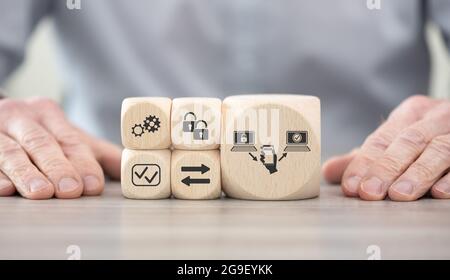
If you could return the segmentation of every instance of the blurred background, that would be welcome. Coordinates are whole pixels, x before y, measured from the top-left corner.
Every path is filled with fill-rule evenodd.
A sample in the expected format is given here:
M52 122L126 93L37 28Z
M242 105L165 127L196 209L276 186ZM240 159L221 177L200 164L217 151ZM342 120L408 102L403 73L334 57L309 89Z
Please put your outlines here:
M63 97L64 88L59 75L55 61L54 30L53 23L49 18L41 22L29 42L25 61L10 78L6 83L5 88L9 95L17 98L36 95L43 96L47 96L60 102ZM432 51L432 77L430 85L430 92L433 96L450 98L450 59L439 30L431 24L429 24L427 30L428 43Z

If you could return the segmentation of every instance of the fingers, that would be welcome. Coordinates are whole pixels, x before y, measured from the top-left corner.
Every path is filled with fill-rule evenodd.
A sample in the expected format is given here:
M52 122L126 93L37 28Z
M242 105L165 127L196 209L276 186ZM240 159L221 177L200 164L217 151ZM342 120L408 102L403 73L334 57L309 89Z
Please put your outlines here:
M82 180L84 195L97 195L101 194L104 188L104 175L101 167L88 145L83 142L77 129L68 122L65 117L64 114L54 102L43 99L35 99L30 101L31 104L40 108L46 108L38 113L40 122L54 137L60 146L65 156L74 168Z
M81 178L83 183L83 195L99 195L103 192L104 186L104 177L102 169L90 149L90 148L80 141L77 135L67 134L56 137L64 153Z
M350 163L344 173L342 179L342 188L344 193L348 196L359 196L359 191L362 181L367 175L372 164L378 160L384 153L394 140L401 130L411 125L423 117L430 108L435 106L439 103L423 96L416 96L405 101L395 110L391 114L385 123L384 123L372 134L368 137L362 146L360 151ZM369 181L365 185L365 190L373 188L375 193L379 194L379 198L383 197L383 193L379 191L378 182ZM363 192L363 198L365 198Z
M436 137L450 132L450 122L448 122L450 114L442 112L438 114L435 113L441 111L441 108L448 107L445 103L443 107L439 105L433 108L432 114L426 114L424 118L403 130L398 135L380 158L374 162L361 182L359 190L359 195L362 199L369 200L380 200L385 198L389 188L393 183L419 156L425 149L430 141Z
M53 197L54 193L54 188L47 178L47 177L42 174L30 160L25 152L19 144L0 132L0 168L3 174L7 176L14 185L17 191L24 197L31 199L47 199Z
M370 167L384 152L390 144L397 133L399 127L404 122L397 122L388 120L370 136L366 139L359 152L348 165L342 177L342 189L345 195L353 197L358 195L358 191L362 180L366 175Z
M97 150L98 154L98 159L105 172L109 175L111 179L115 180L119 180L121 174L120 170L122 149L115 145L110 143L103 140L98 140L98 138L93 146Z
M19 143L39 170L49 178L55 188L55 196L59 198L75 198L80 196L83 191L83 185L80 177L72 165L67 159L53 136L32 119L18 117L9 119L5 132L18 143Z
M372 165L362 180L360 188L358 193L361 198L367 200L380 200L384 199L390 186L407 168L422 152L432 137L432 135L425 133L423 129L419 128L423 125L413 125L413 126L402 131L395 139L380 158L375 162Z
M434 138L417 160L399 177L389 189L389 196L392 200L401 201L410 201L415 200L423 196L432 186L450 167L450 134Z
M66 144L62 144L64 152L67 157L83 180L83 195L100 195L103 191L105 182L103 172L101 167L97 161L88 147L84 145L80 145L70 146Z
M432 197L439 199L450 199L450 173L448 173L444 176L434 184L431 190L431 193Z
M338 156L331 158L324 163L322 169L322 173L326 181L332 184L337 184L341 182L342 176L344 172L357 153L356 149L351 152L347 154Z
M6 137L22 149L22 153L29 157L28 161L50 181L57 198L72 198L79 197L82 193L86 195L98 195L104 190L104 178L103 171L99 163L100 160L107 171L115 178L120 178L120 164L121 152L119 148L106 142L97 140L89 136L89 146L78 129L72 126L66 119L63 112L56 103L50 100L41 98L34 98L26 101L5 100L1 102L0 116L3 121L0 125L0 133L3 132ZM22 193L26 193L27 189L17 189ZM14 179L12 183L14 185L19 179ZM5 174L7 180L10 174Z
M430 121L423 120L405 129L401 132L387 149L381 158L380 158L372 165L362 181L359 191L360 197L367 200L377 200L384 199L387 193L388 189L392 184L418 157L425 149L430 141L434 138L443 133L449 132L444 123L441 124L438 120L431 122L439 125L430 125Z
M13 195L15 192L15 188L13 184L7 177L4 173L0 171L0 197L9 196Z
M115 145L106 141L91 136L80 130L79 129L79 133L85 143L88 143L89 146L94 153L96 158L102 167L104 171L111 179L118 180L120 179L121 169L120 171L122 149Z

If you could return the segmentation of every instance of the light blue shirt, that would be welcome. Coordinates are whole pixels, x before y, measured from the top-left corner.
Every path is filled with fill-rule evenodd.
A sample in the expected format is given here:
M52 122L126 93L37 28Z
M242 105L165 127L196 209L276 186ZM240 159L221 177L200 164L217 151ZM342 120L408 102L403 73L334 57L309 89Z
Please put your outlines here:
M282 0L278 1L244 0L81 0L81 10L68 10L65 0L0 0L0 81L6 78L22 60L26 42L37 22L45 15L53 17L57 32L61 68L64 74L66 93L65 105L70 118L80 126L95 134L119 141L120 105L123 98L130 96L211 96L224 97L231 94L256 92L295 93L318 95L322 101L323 156L346 151L357 145L405 98L416 93L428 93L430 61L424 34L425 21L430 20L440 26L447 40L450 33L450 0L381 0L381 10L368 10L365 0Z

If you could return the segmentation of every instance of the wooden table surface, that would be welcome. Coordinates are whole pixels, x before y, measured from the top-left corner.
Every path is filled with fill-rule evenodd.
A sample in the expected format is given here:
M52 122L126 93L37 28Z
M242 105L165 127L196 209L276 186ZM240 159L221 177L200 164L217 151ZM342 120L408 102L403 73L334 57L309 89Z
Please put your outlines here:
M66 252L68 246L75 245L81 249L81 259L141 259L312 259L333 258L368 259L367 246L378 245L382 259L403 258L411 259L450 258L450 201L426 199L409 203L385 201L377 202L367 202L343 197L338 187L322 185L320 198L302 201L276 202L246 201L227 199L208 201L186 201L180 200L136 201L122 198L119 183L109 183L102 197L93 197L74 200L62 200L30 201L18 197L0 198L0 259L21 259L26 258L65 259L69 256Z

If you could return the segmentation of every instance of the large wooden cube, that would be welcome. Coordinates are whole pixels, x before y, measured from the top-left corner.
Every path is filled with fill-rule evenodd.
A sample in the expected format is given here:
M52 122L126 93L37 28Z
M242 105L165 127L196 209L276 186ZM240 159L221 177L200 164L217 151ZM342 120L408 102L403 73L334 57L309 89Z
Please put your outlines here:
M310 198L319 196L320 176L320 165L321 138L320 123L320 100L314 96L272 94L266 95L231 96L225 99L223 103L221 158L222 182L223 191L229 196L234 198L260 200L290 200Z

